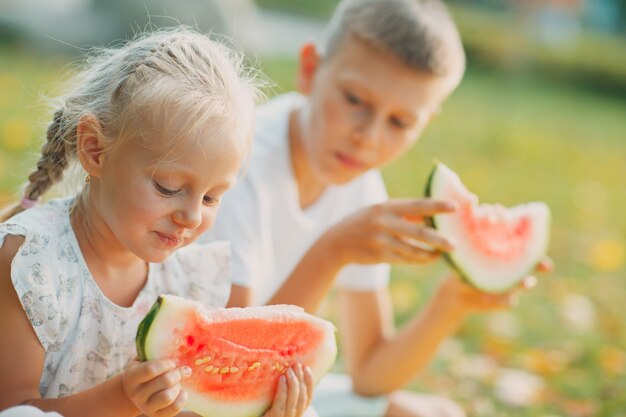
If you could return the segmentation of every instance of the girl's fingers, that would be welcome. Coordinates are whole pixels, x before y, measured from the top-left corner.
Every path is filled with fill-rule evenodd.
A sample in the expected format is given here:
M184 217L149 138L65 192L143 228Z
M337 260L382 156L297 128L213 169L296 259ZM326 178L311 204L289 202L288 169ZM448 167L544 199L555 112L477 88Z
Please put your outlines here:
M313 374L311 368L307 366L304 370L304 380L306 388L307 400L306 406L305 409L309 407L312 401L313 397L313 392L315 384Z
M158 376L173 370L176 366L174 361L167 359L161 360L154 360L143 362L130 363L127 369L128 376L135 385L143 384L154 379Z
M187 393L183 390L181 390L177 398L168 406L163 408L156 411L156 414L160 417L170 417L177 416L184 408L186 404L187 400Z
M281 375L278 381L276 394L274 395L274 400L270 409L263 417L281 417L285 415L287 396L287 384L285 375Z
M288 393L286 403L286 410L285 417L295 417L295 413L297 408L298 399L300 395L300 385L298 380L293 369L289 368L285 374L287 381L287 389Z
M139 399L149 403L151 398L157 393L167 390L174 387L180 386L179 383L191 375L191 369L186 366L181 367L165 373L152 380L145 383L139 387L140 392Z
M304 372L303 368L301 364L297 364L294 368L296 377L299 384L299 394L296 406L295 415L299 416L304 413L304 412L308 406L308 388L306 384Z
M182 390L180 384L175 385L175 386L159 391L155 393L149 397L146 403L146 408L152 412L156 412L160 410L164 409L175 403L180 394Z

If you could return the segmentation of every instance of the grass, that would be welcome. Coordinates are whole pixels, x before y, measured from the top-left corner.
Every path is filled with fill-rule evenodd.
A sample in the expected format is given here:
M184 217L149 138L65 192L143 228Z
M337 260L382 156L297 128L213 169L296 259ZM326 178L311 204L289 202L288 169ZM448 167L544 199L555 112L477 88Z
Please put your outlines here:
M391 196L420 196L434 157L458 171L467 185L485 201L510 205L533 200L545 200L552 209L553 225L550 253L557 265L556 273L542 279L539 286L521 299L520 305L509 313L472 317L443 348L429 369L417 378L411 388L447 394L461 402L471 415L483 417L508 416L625 416L626 404L626 325L622 303L626 293L626 244L626 145L624 141L626 105L622 96L600 94L565 83L554 83L538 76L470 70L458 91L447 101L443 112L409 153L383 171ZM50 112L40 102L40 91L56 94L63 60L39 59L14 50L0 50L0 205L16 199L20 185L34 164ZM441 263L426 267L395 267L391 288L399 325L421 308L447 267ZM497 394L506 368L532 373L545 385L525 406L515 406L501 394ZM278 84L276 93L293 89L294 61L284 59L266 59L264 69ZM519 391L529 385L521 379Z

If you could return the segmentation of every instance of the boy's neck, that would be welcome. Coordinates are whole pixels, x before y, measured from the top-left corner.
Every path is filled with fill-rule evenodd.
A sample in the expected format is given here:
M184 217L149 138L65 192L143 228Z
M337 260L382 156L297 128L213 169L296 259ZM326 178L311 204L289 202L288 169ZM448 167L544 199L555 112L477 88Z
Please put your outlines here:
M316 175L304 148L302 131L303 127L303 109L300 107L291 111L289 116L288 129L289 152L292 168L296 182L299 198L300 208L305 209L315 203L325 190L327 185Z

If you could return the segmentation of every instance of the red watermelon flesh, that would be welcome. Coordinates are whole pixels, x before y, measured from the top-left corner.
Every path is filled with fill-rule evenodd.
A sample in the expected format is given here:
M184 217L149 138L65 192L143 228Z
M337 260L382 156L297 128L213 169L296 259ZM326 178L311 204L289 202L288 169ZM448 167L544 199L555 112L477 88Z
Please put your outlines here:
M183 382L183 387L189 394L187 407L205 417L241 417L260 416L269 407L274 396L278 379L290 367L298 363L311 367L316 384L328 370L336 357L336 344L333 324L308 314L294 306L274 306L205 310L200 304L169 295L159 298L138 329L137 344L140 359L172 358L179 366L188 365L192 370L192 376Z
M431 173L426 189L426 196L456 202L458 206L456 213L436 215L431 220L433 226L455 241L455 250L445 255L447 259L469 283L487 292L504 292L518 284L536 265L545 255L549 239L550 213L546 204L542 202L527 203L510 208L497 204L479 204L478 197L469 191L461 181L457 174L441 163L437 163Z

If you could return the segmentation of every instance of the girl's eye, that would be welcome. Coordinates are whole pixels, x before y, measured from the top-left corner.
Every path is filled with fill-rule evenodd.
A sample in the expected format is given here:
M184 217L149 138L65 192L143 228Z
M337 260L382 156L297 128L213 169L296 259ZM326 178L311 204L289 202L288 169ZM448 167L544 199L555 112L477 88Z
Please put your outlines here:
M153 181L153 183L156 189L162 194L166 196L172 196L178 193L180 191L178 190L171 190L164 187L155 181Z
M203 199L203 203L208 206L214 206L219 204L220 202L221 201L217 198L216 198L209 196L205 196Z

